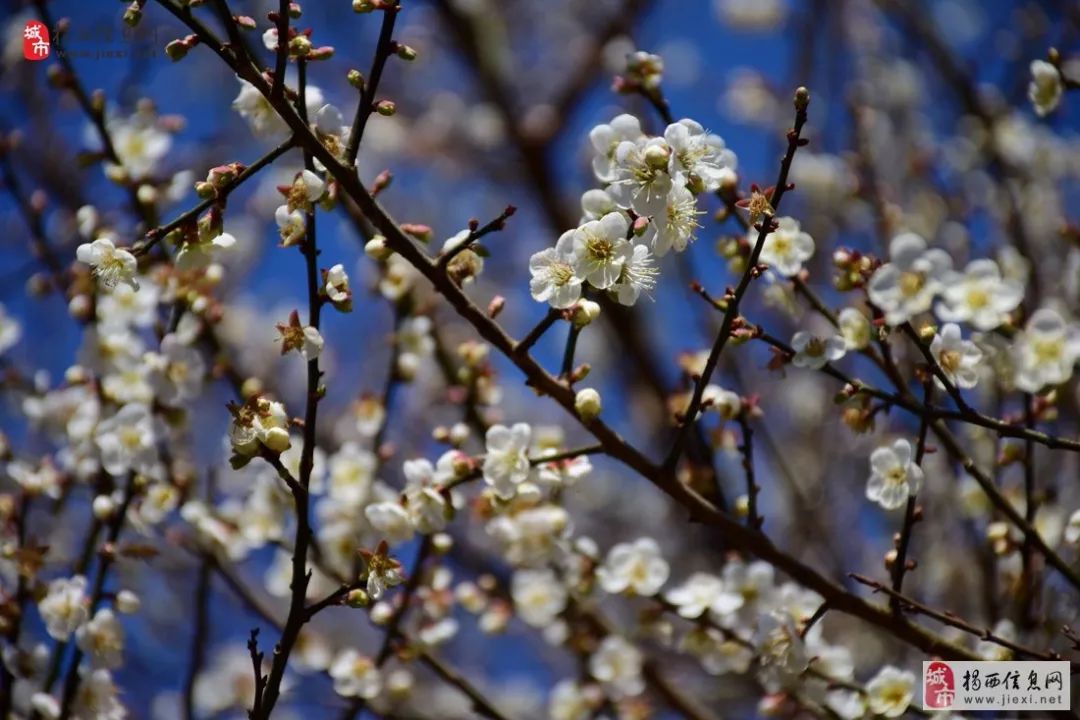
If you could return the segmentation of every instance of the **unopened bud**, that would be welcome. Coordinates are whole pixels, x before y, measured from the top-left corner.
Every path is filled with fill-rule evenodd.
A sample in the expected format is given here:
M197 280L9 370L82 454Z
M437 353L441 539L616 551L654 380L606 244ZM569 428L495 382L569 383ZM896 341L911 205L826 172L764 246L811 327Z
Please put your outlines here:
M375 111L380 115L388 117L393 116L396 112L396 104L390 100L380 100L375 105Z
M174 63L184 58L188 54L189 48L187 44L181 40L174 40L166 44L165 53Z
M432 536L432 540L433 548L438 554L443 555L447 554L453 547L454 542L452 536L446 533L438 533Z
M288 47L290 55L294 57L307 57L311 52L312 48L312 44L309 38L305 35L297 35L290 40Z
M353 0L352 5L353 11L357 13L369 13L375 10L374 3L369 0Z
M410 235L421 242L426 243L430 241L433 232L430 226L424 224L412 223L403 223L400 227L402 231Z
M141 606L141 601L138 595L131 590L123 589L118 592L114 601L114 606L119 613L126 614L132 614L138 611Z
M414 61L417 57L417 52L410 46L402 44L398 44L395 49L395 52L398 57L406 61Z
M600 312L600 307L598 303L590 300L582 300L575 305L571 312L571 322L579 329L584 327L589 324L599 316Z
M383 261L390 257L392 250L388 247L386 239L383 235L374 235L365 245L365 253L370 257L379 261Z
M506 298L500 295L496 295L491 301L488 306L487 311L488 317L494 319L501 313L505 306L506 302Z
M195 183L194 188L197 195L202 199L207 199L215 197L217 193L217 190L211 182L199 181Z
M106 521L112 517L116 509L116 503L111 496L102 494L95 497L92 503L92 509L94 517L100 521Z
M142 19L143 12L138 2L132 2L125 11L123 15L123 22L131 27L136 27Z
M797 111L805 111L809 105L810 99L810 94L807 88L801 85L796 91L794 97L794 105Z
M633 227L633 232L635 236L640 236L644 234L648 228L651 220L645 216L639 216L634 220Z
M361 89L362 90L365 84L365 80L363 75L358 69L350 69L347 75L347 80L351 86L357 89Z
M577 392L575 399L575 410L580 418L586 422L596 418L600 413L602 409L602 402L599 392L592 388L586 388Z
M346 597L346 604L350 607L359 609L367 607L370 603L370 598L365 590L357 588L350 591Z
M645 151L644 156L645 161L648 167L655 169L662 169L667 167L671 154L671 150L665 144L655 143L648 146Z

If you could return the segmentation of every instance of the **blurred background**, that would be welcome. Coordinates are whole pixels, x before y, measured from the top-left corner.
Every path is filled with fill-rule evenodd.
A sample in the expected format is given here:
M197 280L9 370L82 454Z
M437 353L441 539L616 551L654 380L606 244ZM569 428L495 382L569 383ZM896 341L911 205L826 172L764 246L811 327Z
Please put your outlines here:
M785 208L817 241L809 281L835 308L851 302L831 287L831 254L841 246L882 255L892 234L912 229L951 253L957 266L981 256L1026 270L1010 239L1010 223L1022 222L1041 300L1073 314L1079 299L1077 247L1062 235L1080 168L1076 113L1067 101L1050 118L1036 118L1028 102L1029 63L1056 45L1067 58L1080 39L1080 5L1072 2L798 0L404 0L395 38L417 49L416 62L390 62L379 95L397 103L395 117L373 116L358 158L364 183L389 168L394 181L380 198L398 221L430 225L435 249L477 217L484 224L510 203L519 209L504 231L488 238L491 257L469 294L483 307L496 294L507 298L500 320L513 336L522 337L547 311L528 296L528 258L579 222L581 193L594 186L588 130L622 112L634 113L648 131L663 132L663 123L644 99L611 90L629 52L646 49L664 59L663 89L674 116L698 120L737 153L740 187L773 184L798 85L810 88L809 146L797 154ZM898 520L863 499L869 453L893 434L913 436L918 424L905 415L880 417L871 433L853 434L833 407L835 382L794 368L770 371L768 347L750 344L730 349L715 381L744 395L758 394L766 418L757 453L762 509L770 538L840 583L852 570L878 576ZM154 171L170 189L156 206L165 222L198 202L190 186L216 164L253 161L270 148L231 107L241 85L212 53L200 47L176 65L164 55L164 46L187 31L152 2L137 29L122 25L123 3L48 2L52 18L70 18L70 29L53 47L69 57L86 89L102 89L109 112L126 118L148 101L169 126L169 147ZM698 280L717 297L738 279L721 252L739 226L709 214L689 251L662 259L659 287L630 311L612 312L582 335L577 358L593 366L589 383L603 392L607 422L653 458L668 446L670 397L690 387L685 368L713 342L719 318L688 286ZM75 259L78 208L92 203L129 243L137 238L125 193L79 157L100 147L73 96L50 87L47 62L23 60L21 28L38 13L31 3L9 0L3 7L0 126L20 139L9 157L25 196L40 190L41 220L53 252L65 266ZM279 358L274 325L307 302L300 256L278 247L275 185L290 182L302 160L294 151L230 197L224 228L239 240L215 295L224 304L219 329L234 376L259 378L293 409L303 406L304 372L296 358ZM0 198L0 304L22 327L22 340L3 355L4 368L38 390L12 390L0 408L0 426L18 455L45 456L56 448L21 412L26 396L59 384L80 353L84 331L34 252L21 210L6 192ZM321 216L321 266L342 262L354 280L354 313L325 313L327 396L319 431L327 454L356 437L356 400L384 394L396 313L377 290L380 274L349 217L340 212ZM151 535L161 554L144 564L120 564L115 584L141 593L144 610L128 620L126 662L114 675L133 717L178 718L192 630L190 616L199 563L169 542L168 522ZM916 546L920 566L907 585L913 595L989 625L1010 617L1008 572L985 541L986 510L944 457L927 458L926 514ZM562 497L577 534L593 538L601 548L646 534L658 540L678 577L714 567L724 539L685 524L683 514L649 484L610 460L594 458L594 473ZM579 672L575 659L517 620L497 634L459 608L457 633L439 650L513 718L543 717L547 693L559 679ZM383 440L393 453L379 477L399 489L402 459L439 456L432 429L460 421L461 408L446 391L445 358L425 356L414 379L389 393L391 420ZM351 67L367 72L378 31L377 15L355 15L347 2L306 2L298 25L337 50L331 60L311 65L309 81L350 118L357 95L344 78ZM247 476L228 470L223 442L233 390L225 373L191 406L187 463L198 479L215 470L219 498L242 497ZM268 648L275 632L214 580L206 636L209 674L250 670L243 644L257 625ZM481 411L487 420L567 427L559 407L537 400L512 365L493 354ZM676 657L670 677L727 717L757 717L757 694L749 677L704 675L691 659ZM690 469L727 506L743 492L736 430L712 425ZM765 278L752 290L744 313L780 338L819 322L784 283ZM81 549L90 495L78 487L62 511L40 510L40 537L49 537L49 567L61 574ZM843 617L829 617L825 633L850 649L861 677L887 662L915 669L919 656ZM456 584L507 570L482 527L463 514L450 530L462 548L446 561ZM1077 498L1075 457L1047 451L1039 460L1052 492L1038 520L1057 539ZM295 676L281 715L332 718L345 706L323 674ZM337 610L314 623L314 632L373 653L382 635L360 616ZM416 300L454 364L459 344L474 334L423 287ZM471 717L463 697L423 676L429 717ZM277 550L252 551L239 570L273 608L286 605L261 586ZM276 3L234 0L232 10L257 19L251 43L271 61L259 38ZM1076 621L1077 597L1047 592L1046 613L1058 624ZM540 341L535 353L547 368L558 368L566 336L561 327ZM969 452L990 464L1001 450L993 438L971 433ZM1017 396L991 390L978 397L990 410L1015 411ZM614 599L611 617L632 626L640 606ZM1059 429L1075 433L1076 400L1063 401ZM1002 467L998 481L1010 492L1021 484L1018 468ZM873 368L851 357L855 375L881 382ZM216 708L205 715L241 717L239 708ZM575 425L565 444L584 444ZM42 633L35 616L26 632Z

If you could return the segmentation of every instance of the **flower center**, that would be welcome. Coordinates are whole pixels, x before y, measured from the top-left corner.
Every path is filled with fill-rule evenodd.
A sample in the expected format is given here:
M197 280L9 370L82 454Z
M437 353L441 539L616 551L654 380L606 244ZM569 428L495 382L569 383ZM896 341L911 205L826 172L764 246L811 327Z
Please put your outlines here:
M1037 361L1041 364L1049 364L1058 362L1061 358L1063 354L1064 344L1062 340L1058 338L1042 339L1033 341L1033 351Z
M926 282L926 278L924 274L919 272L909 271L901 274L899 284L902 295L909 298L918 294L925 286Z
M939 363L945 371L951 374L955 373L961 364L961 353L956 350L948 350L939 354Z
M970 289L967 294L967 302L970 308L977 310L987 307L990 302L990 295L982 286L977 286Z
M609 261L614 255L614 244L608 239L602 236L595 234L590 234L586 241L586 246L591 256L595 259L601 261Z

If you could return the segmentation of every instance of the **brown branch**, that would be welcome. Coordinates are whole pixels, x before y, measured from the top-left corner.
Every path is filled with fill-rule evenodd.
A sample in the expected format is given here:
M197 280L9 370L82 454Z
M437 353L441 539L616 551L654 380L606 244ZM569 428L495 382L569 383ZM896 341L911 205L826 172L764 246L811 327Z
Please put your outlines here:
M799 88L795 94L796 115L793 127L788 133L788 148L782 160L776 185L771 200L771 212L766 212L761 219L759 233L740 281L727 301L727 306L721 326L700 378L697 379L692 397L673 444L663 464L666 471L672 471L677 464L701 406L704 391L719 361L721 354L729 339L734 322L739 313L739 305L756 273L757 263L766 238L772 229L772 224L784 195L789 188L787 179L796 150L803 144L801 133L807 119L807 109L809 102L809 95L805 88Z
M146 253L171 232L195 221L199 214L213 206L224 209L228 196L245 182L294 146L294 141L290 138L272 149L238 174L232 182L218 190L214 196L206 199L166 224L147 231L146 238L132 248L132 252L137 255Z
M903 524L896 543L896 553L891 570L892 588L899 594L902 590L902 586L905 573L909 570L907 557L914 525L922 516L917 513L916 496L913 492L908 498L905 509ZM926 443L929 427L929 419L925 417L921 420L914 461L920 468L927 449ZM924 384L924 405L929 405L932 397L933 389L933 382L928 378ZM890 604L894 613L899 614L901 605L893 598Z
M1039 651L1026 647L995 634L988 628L981 628L950 612L936 610L909 597L876 580L857 573L850 573L849 577L856 581L890 597L904 610L922 615L975 636L983 640L997 644L1028 658L1051 661L1064 659L1059 653L1052 651ZM1073 661L1074 666L1080 665Z
M344 159L345 165L355 165L359 147L368 121L375 107L375 97L387 59L394 53L393 30L400 8L397 0L388 0L381 8L383 15L378 42L369 75L365 80L350 132Z

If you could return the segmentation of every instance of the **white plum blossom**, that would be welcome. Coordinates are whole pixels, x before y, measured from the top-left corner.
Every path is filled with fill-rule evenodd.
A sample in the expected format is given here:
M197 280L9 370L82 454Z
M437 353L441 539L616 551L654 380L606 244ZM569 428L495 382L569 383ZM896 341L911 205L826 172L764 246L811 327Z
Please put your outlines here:
M790 362L797 367L816 369L820 369L828 363L841 359L846 353L846 343L842 335L832 334L822 337L806 331L799 331L792 337L791 344L795 354Z
M160 294L157 285L152 282L144 282L136 280L137 290L134 285L122 284L116 285L111 292L100 296L97 300L96 312L99 321L103 323L124 326L149 327L154 323ZM0 352L3 347L4 321L0 315Z
M291 439L288 431L289 417L282 403L264 398L257 398L236 411L229 433L230 440L234 451L242 455L251 455L257 452L260 444L275 452L286 451L291 445Z
M76 251L78 261L91 266L95 275L105 287L110 289L121 283L125 283L138 290L135 274L137 270L137 261L134 255L126 249L118 248L111 237L99 237L91 242L79 245Z
M598 692L589 692L589 690L600 690L594 686L583 686L574 680L566 679L560 681L553 687L549 696L548 707L548 720L590 720L594 715L595 708L603 699Z
M545 568L536 570L526 569L518 570L513 577L511 585L511 596L518 613L523 621L535 627L545 627L553 623L566 606L568 595L566 589L552 569Z
M1062 384L1072 376L1075 363L1080 356L1080 329L1075 325L1067 322L1054 309L1042 308L1032 314L1021 333L1015 339L1012 345L1016 387L1026 392L1038 392L1045 387Z
M631 259L633 250L626 237L629 226L628 219L619 212L610 213L599 220L586 223L573 232L572 241L575 275L582 278L598 289L607 289L619 280L623 264Z
M108 670L104 669L97 669L85 673L73 700L71 717L75 720L124 720L128 713L118 698L118 691Z
M726 616L742 607L745 601L741 594L728 589L722 579L707 573L695 572L683 584L669 590L665 594L666 600L676 606L679 615L688 619L697 619L708 611L719 617Z
M355 442L346 442L337 452L332 455L329 461L329 470L328 495L336 501L352 506L357 506L363 503L370 495L378 462L374 454L361 448Z
M343 265L339 263L331 267L326 273L324 287L324 291L328 299L340 309L351 300L351 292L348 274L345 270Z
M129 118L108 117L107 127L114 150L128 176L135 178L143 178L153 173L161 159L168 153L172 144L172 136L161 128L152 113L137 112Z
M354 649L349 648L341 651L335 658L329 668L329 673L332 679L335 692L344 697L356 697L368 699L376 697L382 689L382 679L380 670L373 660L363 655Z
M503 425L494 425L486 432L486 452L482 467L483 477L499 496L506 498L512 497L516 491L516 486L526 480L531 470L528 454L532 428L526 423L518 423L509 428Z
M275 221L278 226L283 248L298 244L306 233L306 217L304 212L299 209L290 210L286 205L280 205L275 212Z
M186 271L205 268L218 259L219 252L230 250L236 246L237 240L233 235L223 232L204 238L201 230L197 240L190 240L181 244L177 252L174 262L176 268L181 271Z
M789 685L804 672L809 662L809 658L804 641L790 615L782 612L772 612L761 616L753 642L758 651L759 659L759 677L766 689L774 692Z
M573 241L575 231L571 230L561 236L554 247L543 250L532 255L529 262L529 269L531 274L530 293L536 302L548 302L553 308L560 309L568 308L578 301L581 295L582 278L576 274Z
M50 582L45 597L39 602L38 609L46 626L46 630L51 637L62 642L67 641L73 632L89 618L89 611L85 602L86 596L86 577L79 575L68 578L59 578Z
M1064 540L1071 544L1075 544L1080 543L1080 510L1075 510L1070 516L1064 531Z
M241 88L239 93L232 103L232 107L247 121L253 133L260 138L274 140L284 137L288 132L288 127L266 99L256 87L244 80L240 79ZM306 87L305 98L308 117L313 117L324 104L322 90L310 84Z
M797 275L802 269L804 263L812 257L815 247L812 237L801 229L798 221L790 217L782 217L777 220L777 228L766 235L759 258L760 262L767 265L782 276L789 277ZM758 236L752 233L751 242L756 242Z
M899 235L892 240L889 247L890 261L878 268L870 279L867 288L870 300L884 312L886 322L893 326L900 325L930 308L934 298L943 289L947 275L951 268L951 257L941 249L927 249L926 242L922 237L910 232Z
M914 673L906 671L887 665L880 670L866 685L867 700L870 711L874 714L889 718L899 717L904 714L913 700L916 684L916 678Z
M206 368L202 354L196 349L186 344L173 332L163 337L159 353L146 353L143 358L150 370L150 382L158 401L165 405L176 406L197 398L201 391Z
M1033 105L1036 114L1040 117L1044 117L1054 111L1060 103L1064 88L1064 84L1060 73L1057 67L1051 63L1043 60L1035 60L1030 63L1031 80L1028 87L1028 96Z
M455 451L451 451L440 458L439 468L434 467L431 462L425 459L407 460L403 465L403 473L406 479L406 485L404 493L407 503L407 510L412 523L417 531L426 534L438 532L445 528L451 516L451 507L440 488L443 482L453 477L451 466L454 461Z
M638 215L652 216L663 210L664 203L673 185L684 183L683 177L673 179L668 170L673 151L662 138L648 138L636 142L624 141L616 147L614 175L608 191L619 205L633 209Z
M686 634L679 645L680 649L696 657L701 663L706 672L712 675L721 675L729 673L743 674L748 671L754 660L754 648L748 645L747 641L736 636L729 636L713 627L699 627Z
M867 709L867 701L864 695L859 691L840 688L827 690L825 698L825 705L843 720L858 720L866 715Z
M608 635L589 658L589 671L593 678L600 682L610 696L616 699L635 696L644 691L644 682L641 675L643 662L642 652L620 636Z
M414 532L414 527L408 511L398 502L385 501L369 504L364 509L364 514L370 524L390 545L397 545L412 539Z
M124 646L124 632L112 610L106 608L97 611L92 619L84 624L76 630L76 642L81 651L89 658L93 667L98 668L114 669L121 665Z
M651 237L652 247L658 257L665 256L672 248L677 252L683 252L693 239L697 230L701 227L697 217L704 212L698 209L697 199L684 185L673 186L666 195L662 204L652 217L652 221L645 235L646 239Z
M63 476L50 459L46 458L36 467L21 460L14 460L7 463L6 474L24 490L29 496L44 495L57 500L61 497L63 488Z
M904 505L909 497L915 496L920 490L924 475L920 466L914 462L912 448L908 440L900 438L890 445L880 447L874 450L870 459L872 473L867 486L866 495L869 500L877 503L887 510L894 510Z
M951 272L947 274L942 292L942 301L935 308L938 317L947 322L968 322L978 330L987 331L997 328L1007 320L1010 313L1019 306L1023 298L1023 286L1017 282L1003 278L996 262L991 259L980 259L969 262L963 273Z
M743 408L742 398L736 393L711 383L704 388L702 395L702 408L716 412L724 420L733 420L740 414Z
M580 202L583 214L579 225L589 221L596 220L611 212L616 212L618 208L614 200L608 192L597 188L593 188L582 194Z
M0 354L4 353L17 343L22 338L22 327L18 320L7 313L6 308L0 303Z
M643 596L650 596L656 594L667 580L670 572L669 565L663 557L656 541L651 538L643 537L631 543L619 543L610 550L603 564L597 571L597 577L601 586L606 592L614 594L628 592Z
M930 346L930 351L945 376L953 386L964 389L974 387L978 380L978 367L982 359L983 353L974 342L962 338L959 326L953 323L947 323L935 335ZM939 387L945 389L941 379L935 376L935 380Z
M158 460L156 443L158 435L155 429L155 419L147 406L142 404L129 404L124 406L112 416L99 423L96 433L95 442L101 454L102 467L113 476L121 476L130 471L148 472Z
M723 139L715 134L707 133L699 123L690 119L682 119L675 123L668 125L664 133L664 138L672 152L669 172L673 175L685 175L696 191L713 192L717 190L726 182L733 183L736 179L735 170L737 163L736 155L725 146Z
M838 316L839 331L844 339L847 350L852 351L864 350L871 342L873 329L867 316L857 309L849 307L842 310Z
M639 244L633 246L632 253L623 264L616 283L609 288L620 304L628 306L635 304L641 293L651 291L655 286L658 273L651 253L645 245Z
M610 124L603 124L595 126L588 134L595 153L592 163L593 170L597 178L603 182L609 182L615 179L614 162L617 148L623 141L636 142L643 136L639 120L634 116L627 114L622 114L615 117Z

